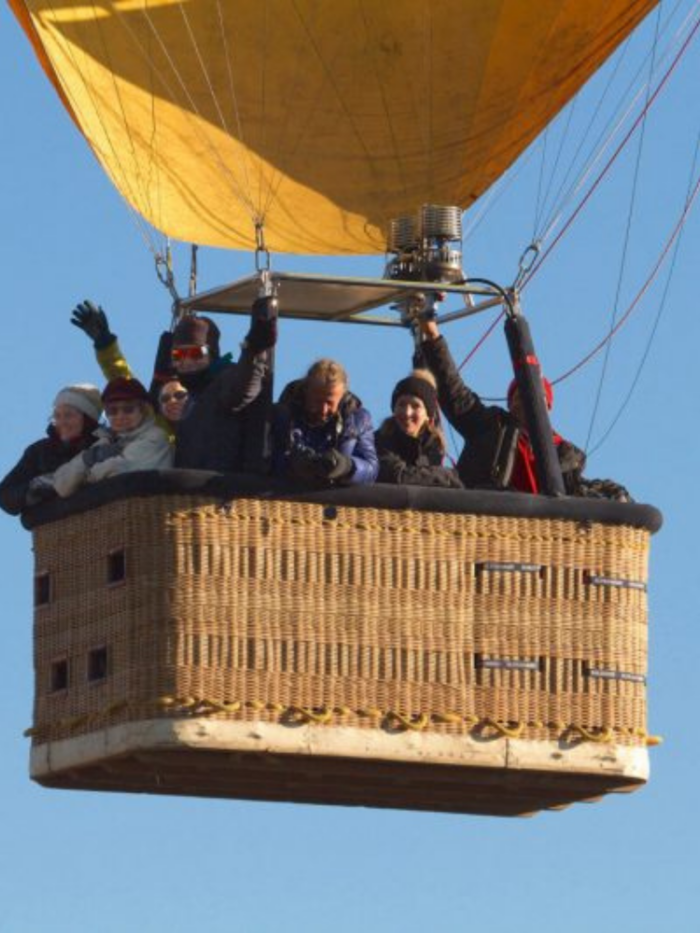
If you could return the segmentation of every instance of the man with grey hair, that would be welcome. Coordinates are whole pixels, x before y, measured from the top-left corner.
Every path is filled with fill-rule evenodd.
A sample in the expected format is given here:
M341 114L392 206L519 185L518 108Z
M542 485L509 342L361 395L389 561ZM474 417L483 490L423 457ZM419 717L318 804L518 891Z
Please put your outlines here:
M303 379L293 381L284 389L276 406L273 418L273 465L275 474L306 482L328 486L373 483L379 473L371 416L354 394L349 391L347 374L342 364L330 359L320 359L311 366Z

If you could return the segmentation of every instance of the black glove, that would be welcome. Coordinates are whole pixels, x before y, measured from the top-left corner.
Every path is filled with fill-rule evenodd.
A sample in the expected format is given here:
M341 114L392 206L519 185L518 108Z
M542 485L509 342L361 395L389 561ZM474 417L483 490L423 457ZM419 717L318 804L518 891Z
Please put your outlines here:
M245 346L255 355L256 355L274 347L277 339L277 320L274 318L267 320L257 319L253 320L249 331L245 339Z
M581 477L575 494L590 498L596 498L609 499L613 501L630 503L634 501L629 492L624 486L612 480L606 479L595 479L591 480Z
M26 496L27 505L31 506L52 497L56 495L55 489L53 483L53 477L50 473L33 478L30 482Z
M289 466L291 475L298 479L307 480L307 481L317 479L319 475L318 466L320 458L318 454L306 447L293 447L289 456Z
M278 299L273 296L265 296L256 299L253 304L251 312L251 320L254 324L257 321L269 321L278 317L279 305Z
M317 465L317 477L331 481L336 481L351 475L354 470L354 465L352 458L334 449L330 449L322 454L318 460Z
M92 340L96 350L103 349L115 340L115 335L111 333L107 317L102 308L87 300L75 307L72 313L71 323L86 333Z

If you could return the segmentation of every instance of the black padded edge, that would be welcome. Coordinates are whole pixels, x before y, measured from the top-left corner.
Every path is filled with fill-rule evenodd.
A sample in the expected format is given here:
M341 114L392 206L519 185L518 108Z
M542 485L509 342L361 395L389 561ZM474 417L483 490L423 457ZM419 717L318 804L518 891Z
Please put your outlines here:
M190 470L165 470L129 473L83 488L68 499L57 499L38 505L22 514L24 528L31 529L123 498L164 494L199 494L219 499L224 502L239 498L279 499L318 504L325 506L371 507L393 510L410 510L442 513L565 519L574 521L640 527L654 534L662 526L662 514L653 506L574 497L556 498L529 494L488 490L463 490L379 484L313 490L273 478L247 474L227 474Z

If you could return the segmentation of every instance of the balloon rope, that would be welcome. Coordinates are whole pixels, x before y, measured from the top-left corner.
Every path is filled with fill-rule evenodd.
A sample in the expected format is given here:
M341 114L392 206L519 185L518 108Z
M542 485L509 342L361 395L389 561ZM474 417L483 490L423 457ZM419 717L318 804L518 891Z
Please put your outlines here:
M216 0L217 10L217 18L221 35L222 46L224 51L230 95L237 128L238 137L244 149L243 168L246 190L251 191L249 170L250 154L245 142L234 78L229 47L229 43L227 39L223 12L220 0Z
M614 327L590 352L571 368L551 381L553 385L563 382L584 366L605 346L627 321L655 279L671 248L682 230L700 189L700 177L699 177L684 207L680 217L667 240L661 253L644 283L623 315L618 321Z
M672 75L700 27L700 17L699 17L666 72L625 135L600 172L587 192L550 245L543 253L524 280L523 289L530 282L586 205L633 135L644 120L649 110Z
M188 103L195 115L199 118L200 124L195 123L191 115L187 113L187 108L183 106L183 111L221 169L224 176L229 180L232 193L239 201L253 220L255 211L252 202L224 159L203 128L206 123L176 64L167 46L160 35L146 7L142 7L141 13L144 17ZM154 68L153 60L122 12L115 5L114 10L120 22L128 33L143 57L154 71L174 103L178 98L160 70Z
M218 99L215 89L213 85L193 29L186 11L186 4L180 4L179 7L187 33L195 53L196 58L207 86L212 101L219 119L227 135L232 136L229 126ZM249 204L249 209L252 209L252 202L249 195L244 198ZM243 191L245 189L236 178L236 183ZM246 163L245 158L242 161L245 167ZM249 192L250 186L246 183Z
M581 212L643 120L663 89L700 28L700 16L695 22L690 32L654 91L649 97L640 113L587 192L576 207L555 239L540 257L524 280L522 288L526 287ZM627 318L638 301L651 283L649 279L628 310L608 336L583 360L569 371L560 376L555 382L561 382L591 359L619 329ZM505 313L503 310L482 335L472 349L465 357L459 366L460 370L469 362L490 336ZM697 193L697 186L680 222L681 225L688 210Z
M91 105L113 158L117 169L121 176L121 182L131 198L136 201L130 181L119 154L107 130L102 113L102 109L98 106L91 86L85 75L83 68L79 64L72 43L66 42L65 49L68 56L78 77L82 81L85 93ZM135 224L145 244L155 258L159 253L158 246L145 219L140 216L125 196L121 195L122 199L126 205L132 220ZM61 88L63 93L69 101L74 115L78 118L82 111L78 106L74 97L67 86L61 81ZM83 132L84 137L98 160L102 162L98 147ZM52 14L57 15L52 4L49 0L48 5ZM59 72L51 62L57 77Z
M609 329L612 333L616 322L625 272L627 268L627 260L639 184L640 171L647 126L645 118L641 124L633 175L629 207L614 299L610 315ZM599 379L584 446L584 450L587 454L601 402L609 364L612 342L608 341L606 345ZM647 98L645 104L645 111L648 101L655 61L661 16L661 6L659 6L657 15L653 46L649 67L649 78L647 84Z
M459 365L457 369L461 371L477 352L490 336L498 324L506 314L505 310L502 310L497 316L489 327L485 331L469 353L465 357Z
M598 136L573 183L566 187L577 160L609 93L630 45L630 37L628 37L617 56L610 76L584 132L565 176L555 197L542 233L536 237L541 242L547 240L560 221L565 208L584 185L598 162L629 116L638 100L648 87L651 79L645 81L637 91L623 114L615 122L615 115L621 112L623 103L636 84L652 52L648 54L620 97L612 115ZM690 22L700 6L700 2L696 0L693 10L687 15L673 36L658 65L660 69L665 61L671 58L673 45L679 46ZM669 14L660 30L660 35L664 34L684 0L677 0L675 7Z
M649 355L662 317L665 310L678 256L683 231L681 230L676 240L668 274L655 318L644 349L633 379L627 393L616 414L603 433L588 453L592 455L603 445L614 429L628 405L636 388ZM700 132L697 138L694 156L686 196L686 200L690 198L692 186L700 153Z

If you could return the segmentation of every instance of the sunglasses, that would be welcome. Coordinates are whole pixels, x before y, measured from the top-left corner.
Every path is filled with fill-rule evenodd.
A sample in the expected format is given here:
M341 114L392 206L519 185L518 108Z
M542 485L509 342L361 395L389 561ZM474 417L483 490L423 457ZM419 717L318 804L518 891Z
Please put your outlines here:
M136 402L125 402L119 403L109 404L105 406L105 412L109 418L122 414L127 415L131 415L140 410L140 403Z
M193 345L189 346L185 346L173 347L171 353L172 361L179 362L187 360L196 361L203 359L209 356L209 348L206 346L198 346Z
M181 389L183 390L176 390L172 392L163 392L159 397L160 404L166 404L172 401L182 401L186 399L189 394L187 390Z

